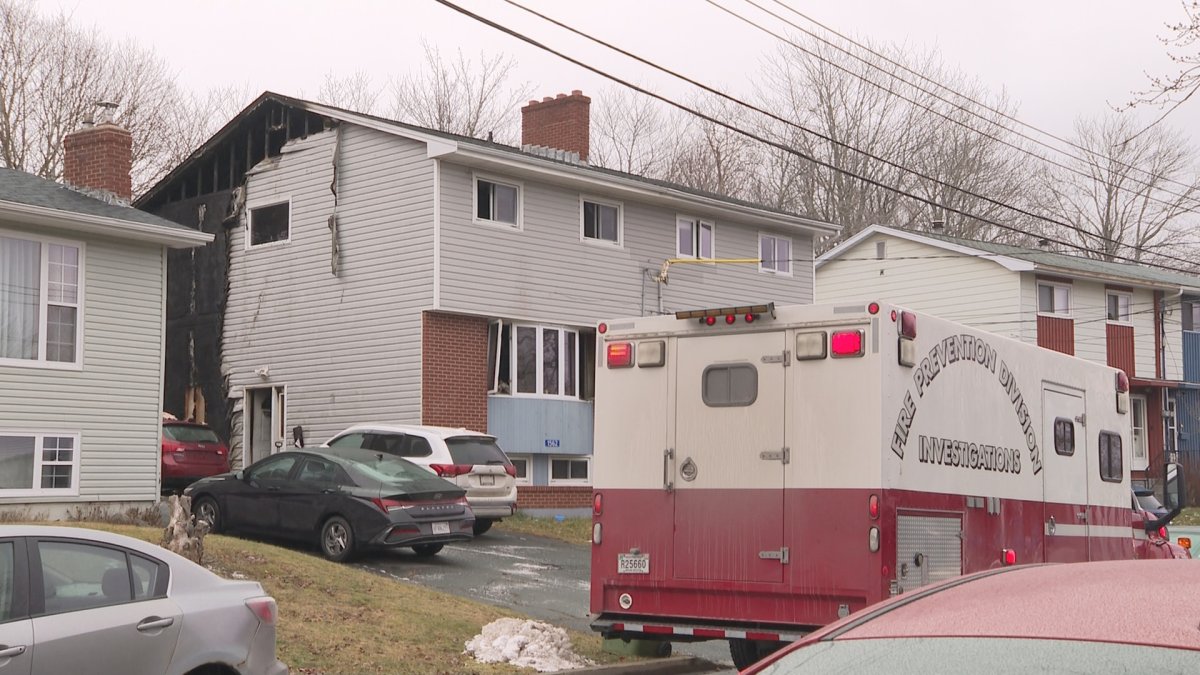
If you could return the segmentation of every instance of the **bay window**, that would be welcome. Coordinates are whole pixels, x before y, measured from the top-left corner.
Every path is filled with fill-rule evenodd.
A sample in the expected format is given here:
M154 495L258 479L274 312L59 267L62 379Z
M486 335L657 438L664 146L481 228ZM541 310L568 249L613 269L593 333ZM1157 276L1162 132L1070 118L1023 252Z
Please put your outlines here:
M0 234L0 365L38 365L79 364L80 356L82 294L81 290L82 268L81 246L31 237Z
M489 374L488 393L575 398L590 398L592 384L590 374L594 357L594 337L589 333L581 334L577 329L536 324L514 323L497 320L490 327L488 362Z

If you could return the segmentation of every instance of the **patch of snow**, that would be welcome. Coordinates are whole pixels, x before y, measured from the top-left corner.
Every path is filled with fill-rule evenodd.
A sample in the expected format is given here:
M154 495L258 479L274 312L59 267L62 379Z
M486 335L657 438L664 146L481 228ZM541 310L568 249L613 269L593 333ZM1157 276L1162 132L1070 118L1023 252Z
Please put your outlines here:
M242 580L249 579L246 575L238 571L234 571L229 574L232 579Z
M542 622L509 618L502 618L487 624L479 634L466 643L466 653L482 663L509 663L519 667L533 668L540 672L554 672L579 668L592 665L590 661L574 653L568 635L564 629Z

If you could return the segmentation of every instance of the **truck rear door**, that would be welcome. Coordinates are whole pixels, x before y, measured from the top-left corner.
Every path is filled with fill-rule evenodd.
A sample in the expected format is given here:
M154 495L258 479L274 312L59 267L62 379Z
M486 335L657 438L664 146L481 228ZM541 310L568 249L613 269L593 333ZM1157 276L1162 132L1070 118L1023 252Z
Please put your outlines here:
M674 573L677 578L704 580L735 580L753 582L781 582L788 554L783 537L785 406L785 334L781 331L680 338L677 343L675 443L673 460L668 465L675 491L674 536Z

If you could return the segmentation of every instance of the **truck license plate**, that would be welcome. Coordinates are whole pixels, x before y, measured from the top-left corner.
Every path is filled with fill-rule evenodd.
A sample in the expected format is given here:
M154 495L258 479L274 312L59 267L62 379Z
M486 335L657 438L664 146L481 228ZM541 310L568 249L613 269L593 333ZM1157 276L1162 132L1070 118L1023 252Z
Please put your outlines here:
M618 554L618 574L649 574L650 568L650 559L649 554Z
M437 534L450 534L450 527L448 522L433 522L432 525L432 533L436 535Z

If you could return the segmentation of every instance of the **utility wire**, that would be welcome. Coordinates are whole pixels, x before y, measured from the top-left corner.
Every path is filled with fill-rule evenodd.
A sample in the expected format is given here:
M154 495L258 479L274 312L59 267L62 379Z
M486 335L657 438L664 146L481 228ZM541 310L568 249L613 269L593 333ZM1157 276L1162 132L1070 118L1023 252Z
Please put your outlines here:
M1013 115L960 92L929 77L844 34L779 0L771 0L777 5L868 53L918 78L990 112L1047 137L1086 153L1098 159L1115 164L1123 168L1135 170L1153 178L1161 178L1166 182L1172 183L1193 191L1196 186L1159 176L1155 176L1152 172L1105 155L1027 123ZM781 17L760 5L754 0L743 0L763 11L776 17L800 31L863 63L911 86L916 85L882 68L877 64L863 58L815 33ZM1081 158L989 119L979 114L939 97L938 98L984 121L1016 134L1039 145L1077 160ZM1161 118L1123 142L1128 143L1156 124ZM1178 197L1188 198L1200 203L1200 199L1163 190Z
M712 0L705 0L709 4L806 54L871 85L972 132L1059 168L1089 180L1095 180L1091 174L1039 154L972 126L905 95L888 86L879 83L851 70L756 22ZM1162 200L1149 194L1144 195L1147 199L1172 208L1180 208L1191 213L1200 213L1200 197L1180 194L1161 188L1156 188L1181 199L1189 200L1194 204L1191 208ZM987 120L983 117L937 94L892 74L891 76L897 79L968 114ZM994 121L988 123L1058 152L1062 151ZM802 27L758 5L751 0L744 0L765 12L804 32ZM1134 181L1151 190L1155 189L1153 185L1135 177L1131 177ZM1105 161L1117 162L1111 158L1105 157ZM1085 161L1066 153L1079 161ZM1118 186L1119 190L1130 191ZM1195 191L1195 185L1188 188Z
M716 125L862 182L949 212L992 225L1001 229L1028 236L1035 236L1019 228L962 210L878 181L811 156L779 142L770 140L637 85L550 47L532 38L452 3L448 0L434 0L444 6L603 77ZM1122 243L1084 230L1079 227L1025 210L944 182L811 130L691 79L521 5L513 0L504 0L509 3L565 29L726 99L875 160L948 188L1015 212L1109 243ZM1114 253L1112 257L1133 263L1154 266L1173 271L1186 273L1179 269L1156 263L1144 262ZM1088 252L1086 247L1059 239L1043 236L1048 241L1073 249ZM1191 265L1193 261L1165 254L1156 254L1163 258Z

